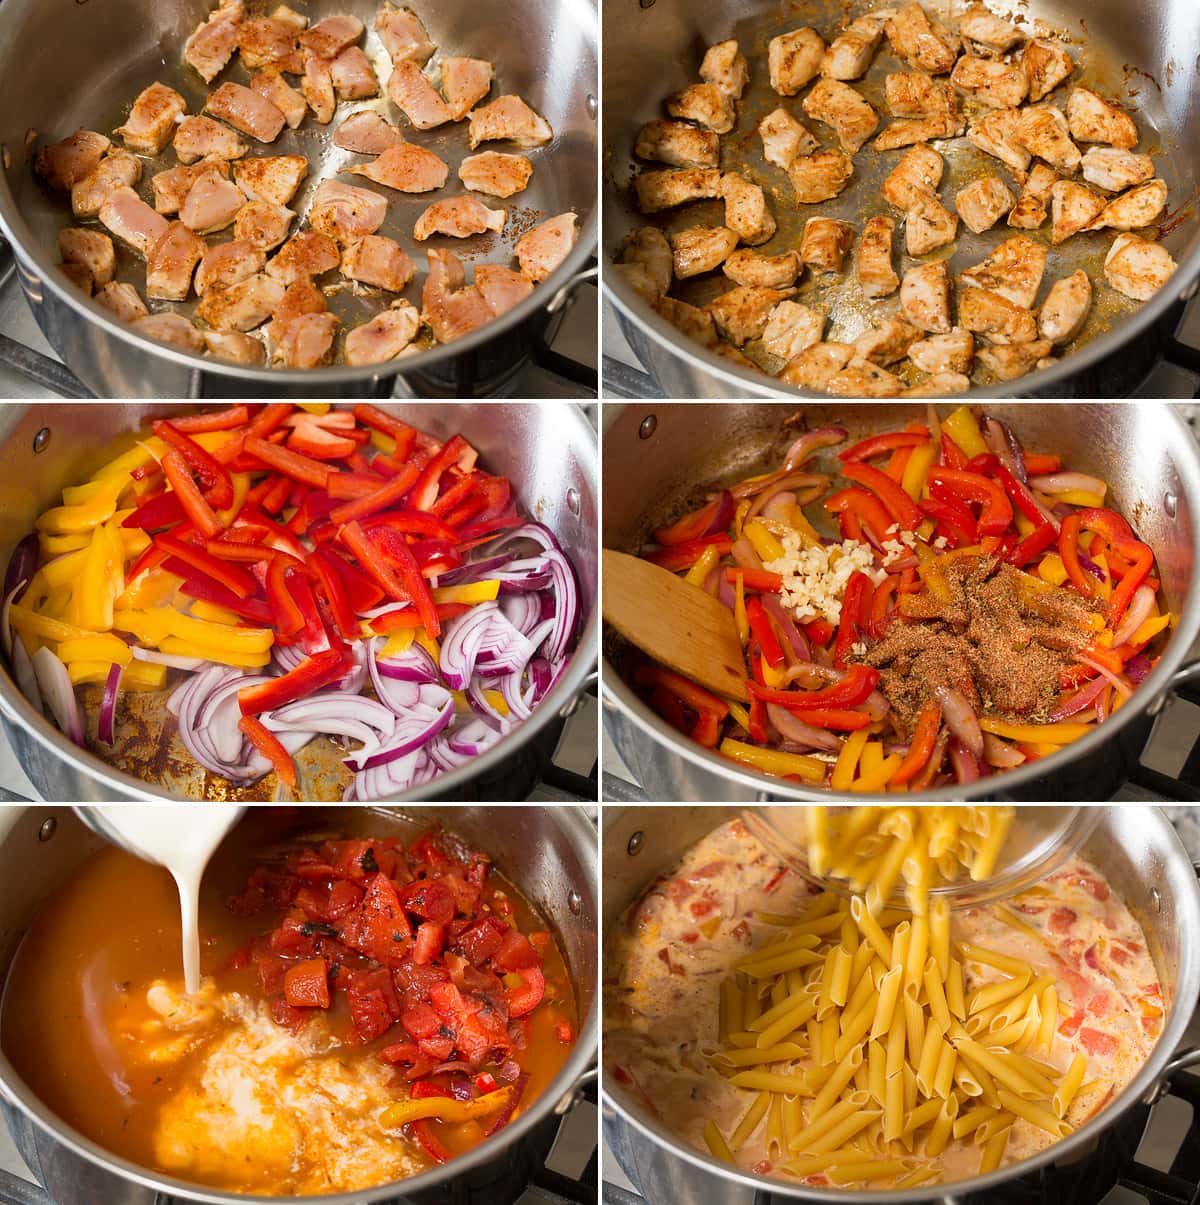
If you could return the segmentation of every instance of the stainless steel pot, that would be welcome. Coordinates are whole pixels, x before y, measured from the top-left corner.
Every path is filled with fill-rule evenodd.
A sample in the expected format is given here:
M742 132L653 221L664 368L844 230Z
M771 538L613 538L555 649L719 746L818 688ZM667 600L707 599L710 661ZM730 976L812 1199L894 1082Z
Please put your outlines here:
M812 23L829 36L844 19L845 5L809 0L791 10L793 17L761 0L616 0L606 5L604 36L604 220L601 261L610 264L629 230L644 221L633 210L627 194L637 131L644 122L661 117L662 97L693 81L706 45L737 36L747 54L763 52L763 25L782 19L796 25ZM1190 205L1200 172L1195 149L1200 122L1200 79L1190 67L1200 53L1200 30L1191 0L1154 0L1139 7L1136 22L1119 0L1032 0L1018 9L1022 24L1040 20L1074 38L1073 55L1099 65L1103 90L1125 94L1141 125L1158 130L1156 154L1170 161L1173 211ZM1194 219L1177 226L1164 240L1180 266L1172 280L1150 301L1053 366L1012 382L973 391L978 398L1022 396L1125 397L1161 355L1171 352L1184 301L1194 296L1200 276L1200 229ZM763 374L736 366L676 331L615 273L605 274L605 286L627 340L669 398L753 398L802 394ZM858 155L854 169L866 176L833 204L853 207L833 214L861 226L870 193L881 158ZM799 210L776 168L763 168L758 156L756 175L779 194L771 200L783 224ZM979 260L982 244L964 234L953 262L957 271ZM722 155L757 155L758 141L752 123L740 127L736 146ZM1076 240L1052 251L1047 281L1059 274L1063 257L1077 252ZM932 0L924 7L942 17L957 15L967 6L944 0ZM787 229L762 251L775 254L790 246ZM968 163L954 186L969 178Z
M465 1199L469 1190L483 1194L472 1199L501 1201L509 1164L519 1164L528 1175L529 1148L541 1126L573 1105L595 1059L598 1025L596 990L598 967L597 927L599 903L596 833L581 807L481 807L395 809L396 814L427 822L437 819L489 852L554 929L572 979L582 1021L577 1043L548 1089L506 1129L468 1154L402 1183L359 1192L299 1198L249 1196L201 1188L136 1166L107 1152L54 1116L30 1091L0 1051L0 1111L23 1158L57 1205L155 1205L162 1197L214 1205L242 1205L246 1201L316 1200L332 1205L361 1205L390 1202ZM67 807L38 807L0 809L0 984L5 977L23 933L41 905L102 842ZM318 827L324 817L336 826L336 815L308 809L303 818Z
M467 782L494 769L557 716L571 712L594 669L598 622L596 602L598 472L594 433L580 408L553 402L444 405L429 403L391 407L407 421L443 440L460 431L479 452L482 464L512 480L514 495L527 513L553 529L575 568L580 591L581 628L576 650L559 680L528 720L470 764L411 792L405 798L453 797ZM6 564L14 544L32 529L38 513L58 503L63 486L83 480L108 457L132 445L133 435L146 422L190 407L145 403L56 403L0 407L0 564ZM185 784L168 780L148 781L123 772L72 744L52 723L32 707L6 672L0 675L0 722L31 781L45 799L79 802L189 797Z
M1159 559L1165 603L1180 616L1159 663L1128 703L1089 735L1048 758L966 786L946 787L921 794L922 800L975 799L1090 801L1110 798L1128 778L1148 740L1155 719L1173 690L1200 678L1200 661L1190 650L1200 632L1200 452L1189 429L1166 403L1049 404L1015 403L988 405L988 411L1008 422L1027 447L1060 452L1073 468L1098 475L1110 484L1110 502L1128 517ZM603 546L636 553L650 529L677 512L712 483L749 474L786 446L783 423L797 412L794 403L674 404L606 406ZM628 688L607 658L603 667L605 723L620 753L652 799L684 801L740 801L771 798L828 800L832 793L739 769L734 763L693 743L656 715ZM808 426L841 425L856 438L925 416L924 405L890 403L806 404L801 412Z
M1200 1062L1200 1047L1176 1052L1200 996L1200 950L1187 937L1200 922L1200 888L1189 857L1169 823L1156 808L1129 806L1109 808L1081 852L1103 872L1144 928L1169 1003L1163 1031L1147 1063L1109 1105L1072 1135L1023 1163L963 1181L906 1190L847 1191L804 1187L739 1171L683 1144L652 1111L611 1077L602 1074L605 1136L620 1165L651 1205L709 1205L718 1198L724 1205L751 1205L769 1191L770 1199L823 1202L829 1205L929 1202L962 1205L1022 1205L1032 1200L1099 1200L1113 1181L1102 1182L1106 1170L1111 1173L1122 1144L1125 1159L1134 1149L1152 1103L1170 1074ZM623 912L656 875L667 873L692 843L737 814L737 809L706 807L606 807L601 847L605 876L603 932L609 934Z
M526 0L518 14L502 0L423 6L421 14L434 41L457 53L492 59L505 90L520 93L552 122L556 141L538 152L537 171L520 205L548 216L572 209L580 215L579 241L558 270L510 313L462 339L405 361L402 375L395 364L357 367L340 365L308 371L249 368L182 351L139 335L69 283L58 268L57 230L70 222L69 208L32 178L29 133L51 142L80 127L111 130L140 90L156 78L179 89L198 113L207 90L197 74L181 62L185 39L214 6L209 0L181 0L177 3L89 3L78 0L6 0L0 10L0 228L13 245L21 284L41 329L66 364L96 396L210 397L273 394L296 396L468 396L500 390L527 356L550 340L595 248L597 227L596 128L596 9L593 0ZM311 189L349 157L331 145L331 133L349 110L370 107L359 101L340 109L332 124L285 132L268 153L307 153L315 167L292 207L303 214ZM392 205L382 233L400 239L423 265L422 245L411 242L412 223L429 200L384 190ZM456 169L466 147L462 125L420 137ZM370 33L381 0L346 0L336 9L359 16ZM355 323L367 316L347 292L330 303ZM310 0L298 6L313 15L329 9ZM496 258L509 263L508 243L497 243ZM122 253L122 271L135 267Z

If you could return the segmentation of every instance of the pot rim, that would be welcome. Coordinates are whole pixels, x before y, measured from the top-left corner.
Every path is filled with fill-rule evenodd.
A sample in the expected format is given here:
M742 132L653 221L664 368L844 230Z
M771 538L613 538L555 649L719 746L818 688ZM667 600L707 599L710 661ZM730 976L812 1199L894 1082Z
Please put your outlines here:
M33 1094L0 1048L0 1094L35 1124L74 1153L110 1173L145 1188L204 1205L243 1205L247 1203L320 1202L324 1205L362 1205L393 1200L398 1187L406 1195L434 1187L491 1161L524 1138L549 1115L564 1112L595 1060L598 1045L600 998L596 993L566 1062L531 1106L497 1134L448 1163L403 1180L351 1192L287 1197L232 1193L158 1174L113 1154L62 1121ZM598 921L599 903L598 844L595 830L581 805L572 804L544 809L564 831L583 865L593 894ZM371 805L353 805L369 809Z
M909 1189L829 1189L804 1186L740 1171L661 1132L638 1110L627 1106L609 1091L606 1077L602 1076L603 1101L622 1122L635 1128L645 1140L702 1171L754 1190L830 1205L912 1205L939 1200L967 1198L973 1194L993 1190L1087 1146L1122 1115L1147 1098L1161 1081L1161 1073L1180 1045L1200 997L1200 948L1181 940L1175 994L1165 1026L1147 1060L1121 1093L1082 1127L1033 1156L984 1175ZM1180 838L1157 805L1142 805L1149 827L1157 829L1156 844L1170 851L1175 868L1183 873L1181 894L1188 914L1176 917L1179 933L1192 932L1200 923L1200 879Z
M953 784L909 796L918 803L986 799L992 791L1028 786L1099 750L1114 735L1147 715L1156 715L1171 692L1175 678L1193 664L1186 659L1200 632L1200 562L1193 566L1192 583L1180 613L1179 623L1171 635L1158 664L1135 690L1131 700L1085 736L1049 756L970 784ZM729 759L696 744L661 719L627 686L606 655L601 666L605 706L615 706L642 732L674 754L726 780L761 795L799 801L857 800L881 802L894 799L891 795L837 792L825 787L796 784L738 766ZM1191 512L1200 520L1200 446L1177 413L1166 401L1112 402L1086 403L1092 405L1134 405L1157 408L1157 421L1174 426L1170 447ZM611 404L607 429L632 403Z
M537 704L530 717L504 735L500 741L466 765L390 797L386 802L419 802L432 794L445 795L457 792L481 774L496 767L561 714L579 694L596 665L595 651L599 624L599 591L565 668L549 693ZM45 748L89 780L138 799L194 802L197 797L158 790L149 782L118 769L93 752L78 747L43 714L35 710L17 686L7 668L0 668L0 713L36 739ZM577 449L579 463L598 505L599 462L596 435L581 407L547 400L535 400L521 404L550 410L557 422L575 425L563 437Z

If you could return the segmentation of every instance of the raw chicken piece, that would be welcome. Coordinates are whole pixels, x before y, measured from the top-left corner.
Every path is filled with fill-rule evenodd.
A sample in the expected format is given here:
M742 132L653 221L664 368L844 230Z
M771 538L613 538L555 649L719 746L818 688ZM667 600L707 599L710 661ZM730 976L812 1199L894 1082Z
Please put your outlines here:
M764 159L786 171L799 156L811 154L819 149L819 142L802 123L781 108L776 108L759 123L758 130L763 146ZM714 166L716 158L714 147Z
M762 188L736 173L727 173L722 176L721 193L725 201L725 225L735 233L741 241L751 245L758 245L769 240L776 232L776 222L767 204Z
M957 137L962 134L966 126L965 119L956 113L930 117L895 120L875 138L873 146L877 151L892 150L936 139Z
M958 314L959 323L967 330L984 336L996 343L1010 343L1033 342L1037 337L1037 324L1030 310L1015 304L999 294L968 286L962 289L959 301Z
M203 335L193 324L181 314L171 311L150 314L133 320L132 326L139 334L185 350L198 353L204 350L205 346Z
M509 94L499 97L489 104L473 110L469 116L469 149L474 150L483 141L510 140L523 147L535 147L550 142L553 137L553 131L549 123L518 96Z
M795 283L803 269L798 253L793 249L776 256L767 256L748 248L742 248L733 251L725 260L722 266L723 273L737 284L756 287L787 288Z
M190 34L184 48L184 60L197 71L206 83L210 83L229 62L238 45L239 26L245 12L241 3L220 6Z
M251 77L250 85L253 90L269 102L282 113L289 128L296 129L302 124L309 110L305 97L289 85L277 68L269 67Z
M1074 63L1065 49L1058 43L1044 39L1035 39L1027 43L1023 51L1021 61L1029 80L1029 100L1036 103L1041 100L1071 75L1074 69Z
M376 192L330 180L324 180L318 186L313 196L308 215L309 224L317 231L327 234L344 242L353 242L365 235L375 233L386 218L388 204L387 199ZM393 148L378 160L377 164L389 154L405 148Z
M178 119L188 111L186 101L178 92L157 81L143 90L135 100L126 122L114 131L123 138L128 150L151 156L159 155L170 140Z
M918 385L902 390L898 396L905 399L916 398L940 398L968 391L971 386L970 378L962 374L946 372L933 375L922 380Z
M301 316L327 313L326 295L307 277L295 280L286 287L279 302L272 312L271 320L264 329L269 343L276 344L282 340L292 322Z
M395 358L411 344L420 326L420 316L415 306L405 300L397 300L392 307L376 315L367 322L349 330L344 341L345 362L353 366L384 363Z
M721 335L739 348L750 341L761 337L774 306L794 293L794 289L780 290L739 286L711 300L704 308L712 317Z
M1084 270L1078 270L1070 276L1056 281L1048 293L1038 314L1038 323L1041 336L1057 346L1068 343L1078 335L1085 324L1091 308L1093 291L1090 279Z
M737 234L727 227L693 226L668 235L673 254L674 274L679 280L716 270L737 246L739 241Z
M525 189L533 172L533 165L525 156L495 152L483 152L465 158L461 163L458 174L461 181L469 190L500 197L508 197Z
M94 172L100 164L103 157L112 145L107 137L97 132L80 129L63 140L41 147L35 156L34 169L49 187L68 192Z
M855 341L856 356L879 366L884 366L898 362L906 357L910 346L922 338L922 332L918 327L902 318L890 318L880 326L867 331Z
M1105 259L1104 270L1108 283L1119 292L1137 301L1149 301L1176 270L1177 265L1165 247L1128 233L1121 233L1114 241Z
M823 76L847 82L861 77L868 69L881 41L890 12L878 12L861 15L853 21L832 42L823 57L820 70Z
M148 310L134 286L126 282L113 281L98 289L95 295L95 300L120 319L127 322L132 322L147 315Z
M1047 204L1051 195L1051 190L1058 177L1054 170L1042 163L1034 163L1015 206L1009 214L1007 222L1010 227L1024 229L1037 229L1043 225L1048 215Z
M206 111L227 122L235 128L267 144L277 138L285 123L284 115L275 105L250 88L231 82L226 82L210 93L205 103Z
M440 64L442 92L448 105L452 121L458 121L464 118L476 103L486 97L491 87L494 76L493 66L490 61L463 57L448 57L442 59Z
M975 179L955 195L955 208L965 225L976 234L982 233L994 226L998 220L1010 211L1015 203L1015 197L999 176L989 175Z
M852 160L840 151L823 151L813 155L797 158L787 170L797 202L811 204L830 200L842 192L853 174Z
M370 163L342 169L348 174L360 175L384 186L406 193L420 193L436 190L444 184L449 172L449 166L433 152L414 144L403 143L388 148Z
M1126 113L1087 88L1077 87L1071 91L1067 106L1067 117L1071 136L1079 142L1104 143L1122 150L1132 150L1139 141L1138 129L1132 118Z
M428 36L419 17L410 8L396 8L389 3L384 5L375 18L375 28L393 64L403 60L411 60L423 67L436 48Z
M267 273L258 273L226 288L209 290L197 305L196 316L214 329L223 330L249 331L266 321L283 298L284 285Z
M284 329L272 349L272 361L292 369L312 369L332 362L334 339L342 321L335 315L327 313L306 314L293 319Z
M691 85L667 97L664 103L666 110L670 116L691 121L718 134L723 134L732 130L735 122L735 112L734 103L727 94L713 84L703 83Z
M1095 230L1109 228L1126 231L1148 227L1156 220L1166 207L1169 190L1164 180L1154 179L1126 192L1110 201L1089 228Z
M392 146L402 144L405 140L400 131L380 114L372 110L362 110L346 118L334 133L333 141L336 146L352 152L377 156Z
M242 192L231 182L213 171L201 175L189 191L179 211L180 220L190 229L201 234L220 230L232 224L245 202Z
M1037 340L1020 344L980 347L978 354L979 361L1000 381L1015 380L1041 366L1041 362L1053 352L1053 346L1049 340Z
M243 205L236 215L234 226L235 239L247 241L263 251L270 250L280 245L287 237L295 212L285 206L272 204L268 202L253 201Z
M463 265L453 253L447 251L429 250L428 255L428 272L422 290L422 319L432 330L438 342L447 343L470 333L492 320L494 316L482 295L474 286L466 286Z
M957 215L948 211L932 193L914 195L906 212L905 223L906 250L910 256L919 257L954 241L957 233L958 219Z
M434 128L451 121L451 113L449 107L417 64L410 60L402 60L394 66L387 85L387 93L390 100L401 109L416 128L424 130Z
M1082 156L1078 148L1070 138L1066 119L1060 110L1051 105L1041 105L1022 110L1016 129L1017 140L1034 155L1042 159L1062 175L1073 175L1079 168Z
M328 124L333 118L337 104L330 61L310 53L305 54L303 73L300 83L301 91L317 122L321 124Z
M895 230L895 221L888 217L876 216L867 220L863 228L857 251L855 268L858 282L863 293L869 298L878 298L890 295L899 287L900 281L891 264L893 239Z
M190 190L201 175L210 172L222 177L228 178L228 164L223 161L201 160L195 164L177 166L155 174L151 180L154 197L154 206L158 212L165 214L177 213Z
M524 274L502 265L486 263L477 266L474 275L475 286L495 317L499 317L522 302L534 290L534 283Z
M912 3L892 13L886 22L886 33L894 52L912 67L935 75L949 72L953 67L957 56L958 40L944 30L934 25L919 4Z
M131 187L125 186L116 189L109 194L98 213L99 221L123 242L131 246L144 258L166 231L168 226L167 220L142 200Z
M1052 232L1051 243L1057 245L1079 232L1088 229L1104 210L1106 204L1105 199L1083 185L1067 180L1058 180L1051 187Z
M949 83L936 79L924 72L890 73L885 77L885 103L892 116L908 118L938 116L956 114L958 107L957 97Z
M804 349L786 365L780 374L780 380L791 385L816 391L823 391L830 380L846 367L856 352L852 344L833 342L818 342Z
M401 292L415 275L416 267L410 257L394 240L376 235L368 235L358 242L350 245L342 254L341 271L346 278L394 292Z
M802 102L803 109L810 117L833 128L843 150L852 155L858 151L878 126L878 117L869 103L852 87L837 80L822 78L812 89Z
M618 258L617 267L640 295L652 302L666 293L672 283L673 273L673 259L671 249L665 235L656 226L637 229L627 237Z
M568 212L549 219L534 227L520 238L514 246L514 252L522 272L535 282L539 282L547 278L565 259L574 245L578 236L576 214Z
M418 241L423 241L436 234L459 238L464 238L490 231L498 231L503 228L506 218L506 210L491 210L474 196L460 195L438 200L430 204L418 218L414 227L413 236Z
M1024 40L1024 34L1011 23L996 16L982 5L975 5L959 18L959 32L964 39L990 51L1001 53L1007 52Z
M309 280L339 266L342 258L336 243L329 236L313 231L300 231L291 237L266 266L265 272L286 287L300 280Z
M189 165L201 160L212 160L231 161L244 156L249 149L248 144L227 126L211 118L200 115L185 116L176 129L173 143L176 154L182 164Z
M195 275L196 293L202 296L213 289L223 289L248 278L263 270L266 259L264 250L246 238L235 238L234 240L216 245L205 252Z
M833 396L862 398L869 397L875 398L898 397L905 387L900 378L861 356L855 354L844 369L830 377L825 386L826 392Z
M1029 166L1031 159L1030 152L1017 140L1021 113L1015 107L990 112L973 123L967 133L968 141L987 153L997 158L1012 170L1019 180Z
M361 37L364 29L362 22L355 16L344 14L327 16L298 35L298 40L302 46L319 57L332 60Z
M946 260L938 260L914 266L905 272L900 288L900 305L905 318L920 330L937 333L946 333L951 330L950 305L950 274Z
M952 84L967 95L987 106L1000 109L1018 107L1028 95L1029 81L1024 70L1019 64L1009 64L991 59L964 55L956 63L950 77Z
M153 299L185 301L190 293L193 273L207 250L207 244L181 221L170 222L167 230L154 246L147 257L146 280L147 296Z
M1087 182L1110 191L1119 191L1153 179L1155 172L1152 157L1113 147L1092 146L1084 153L1082 161L1082 175Z
M855 238L852 225L842 221L823 217L815 217L806 220L799 250L801 262L820 272L838 272L842 271L845 255Z
M654 309L661 317L682 333L706 347L714 347L718 342L716 326L711 315L706 311L666 295L654 303Z
M762 335L763 348L770 354L789 361L821 340L826 322L825 316L812 308L786 299L777 304L771 311Z
M921 370L935 375L943 373L970 374L974 356L974 337L962 327L955 327L945 333L938 333L910 345L908 352L909 359Z
M233 168L233 180L248 199L268 202L277 205L285 205L293 198L307 174L309 167L307 158L302 155L284 155L280 156L249 158L236 163Z
M712 168L719 165L719 137L715 132L677 121L655 120L643 125L636 140L634 152L637 157L678 167Z
M1019 306L1032 308L1042 281L1048 253L1044 244L1025 235L1017 235L1004 240L981 262L961 273L961 283L998 294Z
M243 20L239 28L238 46L243 65L250 71L273 66L282 71L297 74L303 70L303 57L298 48L296 26L276 16Z
M814 29L806 26L772 38L767 50L767 68L771 76L771 87L782 96L797 96L814 80L821 69L821 63L825 56L825 39Z
M265 359L265 350L261 342L250 335L232 331L214 331L208 330L201 332L206 352L213 357L229 362L250 366L258 366L263 364Z
M943 159L937 151L926 144L919 143L907 150L896 166L885 179L881 187L881 194L888 203L903 211L907 211L922 197L935 194L940 184L944 168Z
M378 95L380 91L379 82L372 65L363 50L357 46L348 46L332 59L330 65L330 75L337 96L342 99L361 99Z
M721 195L722 174L716 169L678 169L641 172L634 181L639 210L643 213L651 213L674 207L694 200L715 198Z
M58 247L62 262L82 265L86 267L94 284L98 287L111 282L115 275L115 251L111 238L100 231L82 228L66 227L58 232Z

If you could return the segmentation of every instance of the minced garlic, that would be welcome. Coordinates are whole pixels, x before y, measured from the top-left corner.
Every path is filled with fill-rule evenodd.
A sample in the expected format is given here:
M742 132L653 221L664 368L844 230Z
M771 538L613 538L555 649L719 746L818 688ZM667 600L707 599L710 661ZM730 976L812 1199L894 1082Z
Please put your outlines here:
M787 533L781 537L785 555L764 564L768 571L779 574L783 581L780 598L783 605L796 620L807 621L820 617L835 625L840 620L842 595L851 576L857 571L863 572L877 585L885 575L885 571L875 565L873 550L867 543L847 539L839 544L803 547L798 535Z

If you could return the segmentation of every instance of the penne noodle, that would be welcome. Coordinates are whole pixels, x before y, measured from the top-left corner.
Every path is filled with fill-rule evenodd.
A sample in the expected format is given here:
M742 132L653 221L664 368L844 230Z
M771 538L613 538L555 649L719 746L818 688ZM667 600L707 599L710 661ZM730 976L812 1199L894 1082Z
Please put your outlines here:
M967 943L963 943L960 948L964 961L968 960L978 962L1013 975L1029 974L1029 966L1020 960L1004 954Z
M829 977L828 991L830 1000L835 1004L845 1007L846 999L850 992L850 973L853 961L851 953L844 945L834 947L833 964L831 968L827 962L825 967L826 973Z
M822 1116L817 1117L811 1104L807 1111L807 1123L802 1131L790 1145L793 1151L807 1149L807 1144L818 1139L847 1117L866 1108L869 1102L865 1093L855 1092L836 1104Z
M950 958L949 971L944 985L948 1008L951 1014L961 1021L967 1017L964 993L964 986L962 964L958 959Z
M768 1157L774 1158L782 1154L785 1148L782 1108L783 1096L778 1094L771 1094L765 1134Z
M818 1022L821 1032L821 1053L820 1066L826 1066L837 1062L836 1052L838 1040L840 1033L839 1016L831 1013L824 1021Z
M722 983L720 991L719 1040L723 1043L727 1042L730 1032L743 1030L741 994L732 978L727 978Z
M929 905L929 949L937 964L939 977L945 982L950 974L951 948L951 921L949 901L939 896L931 899Z
M879 1038L888 1032L896 1011L902 980L902 968L897 966L887 971L880 981L870 1032L872 1038Z
M934 1099L930 1099L919 1105L907 1114L901 1137L911 1134L917 1130L935 1120L941 1111L944 1102Z
M1030 972L1027 968L1022 974L981 987L969 996L967 1002L968 1014L975 1014L1007 1001L1023 992L1029 982Z
M876 920L867 909L866 903L862 896L855 895L851 901L851 915L858 926L866 942L870 943L885 964L890 964L892 956L892 949L890 941Z
M899 1072L888 1077L885 1086L885 1102L883 1116L883 1137L888 1141L898 1138L903 1131L905 1110L903 1077Z
M972 1063L986 1071L1002 1086L1024 1099L1034 1099L1052 1095L1053 1087L1046 1093L1041 1092L1017 1064L1012 1053L1000 1055L987 1049L971 1038L954 1039L954 1045L960 1052L969 1057Z
M739 1122L729 1138L728 1145L734 1153L741 1149L756 1130L769 1109L772 1098L772 1093L763 1091L758 1094Z
M973 1108L957 1117L952 1128L953 1137L960 1139L974 1132L986 1122L996 1117L1000 1113L999 1109L991 1106L981 1105Z
M883 1047L878 1040L870 1040L867 1045L867 1070L868 1090L872 1098L883 1108L885 1101L885 1093L886 1073L885 1069L886 1055Z
M916 1080L921 1093L928 1098L934 1095L933 1085L942 1049L946 1044L944 1038L945 1029L935 1019L931 1019L926 1028L916 1067Z
M705 1123L704 1138L712 1156L728 1164L735 1164L734 1156L715 1123L711 1119Z
M1059 1138L1067 1136L1074 1129L1052 1110L1029 1101L1002 1087L997 1091L1002 1106L1016 1116Z
M783 1096L782 1110L784 1141L784 1153L790 1152L792 1140L801 1134L804 1126L803 1112L800 1099L795 1097Z
M897 1011L894 1015L885 1046L886 1056L886 1074L889 1079L899 1074L904 1061L905 1047L907 1028L904 1015L901 1011Z
M953 1071L957 1061L957 1051L953 1046L947 1043L941 1047L937 1067L934 1075L933 1084L935 1094L944 1099L948 1098L952 1093L953 1079Z
M929 922L927 916L913 916L911 935L905 965L905 985L914 987L918 992L922 981L928 956L929 936Z
M1007 1127L995 1134L984 1144L980 1167L979 1174L985 1174L998 1168L1004 1153L1011 1127Z
M872 1021L876 1013L875 1003L868 1000L856 1015L848 1021L834 1048L834 1055L839 1061L844 1058L852 1047L860 1045L867 1036L872 1026Z
M932 1017L941 1026L943 1033L949 1032L951 1028L951 1018L948 1003L946 999L943 982L939 974L936 962L932 957L925 962L922 978L927 996L929 1010Z
M1015 809L1010 806L992 808L988 814L989 828L976 850L974 859L970 867L970 877L977 882L989 878L994 871L1000 851L1006 839L1015 814Z
M808 1079L803 1075L786 1074L754 1070L740 1071L729 1079L734 1086L748 1088L758 1091L806 1096L813 1095Z
M906 964L912 928L910 920L906 919L896 924L892 930L892 958L889 965L894 968L899 966L902 970Z
M898 1175L910 1169L906 1160L895 1158L883 1158L844 1166L833 1166L825 1173L832 1183L841 1185L861 1181L868 1182Z
M927 1158L935 1158L941 1155L950 1140L954 1122L957 1117L959 1108L957 1098L952 1095L942 1102L938 1115L925 1141L924 1153Z
M923 1047L926 1024L924 1009L911 994L905 993L901 998L905 1017L906 1039L907 1048L912 1058L919 1057L918 1053Z
M1087 1067L1086 1058L1080 1053L1076 1053L1053 1094L1052 1105L1055 1115L1060 1119L1065 1117L1083 1082Z
M816 1116L829 1110L843 1089L849 1082L863 1062L863 1046L857 1045L840 1059L832 1074L816 1095L810 1114Z
M805 1177L820 1174L835 1166L849 1166L856 1163L867 1163L874 1157L871 1153L850 1148L845 1148L821 1154L801 1156L784 1164L785 1169L798 1176Z
M762 1048L755 1046L739 1050L725 1051L709 1056L709 1060L720 1069L729 1068L744 1068L784 1061L799 1060L808 1054L807 1048L796 1042L784 1042Z
M829 819L827 810L824 806L814 805L809 807L807 812L808 858L809 868L813 875L820 877L825 874L829 863L830 852L829 845Z
M1042 1015L1037 1044L1038 1049L1047 1052L1051 1051L1057 1026L1058 1012L1058 1000L1056 988L1052 986L1044 990L1040 998L1040 1005Z
M844 1118L818 1138L807 1142L808 1153L816 1154L835 1149L872 1123L879 1115L878 1110L868 1110L852 1114Z

